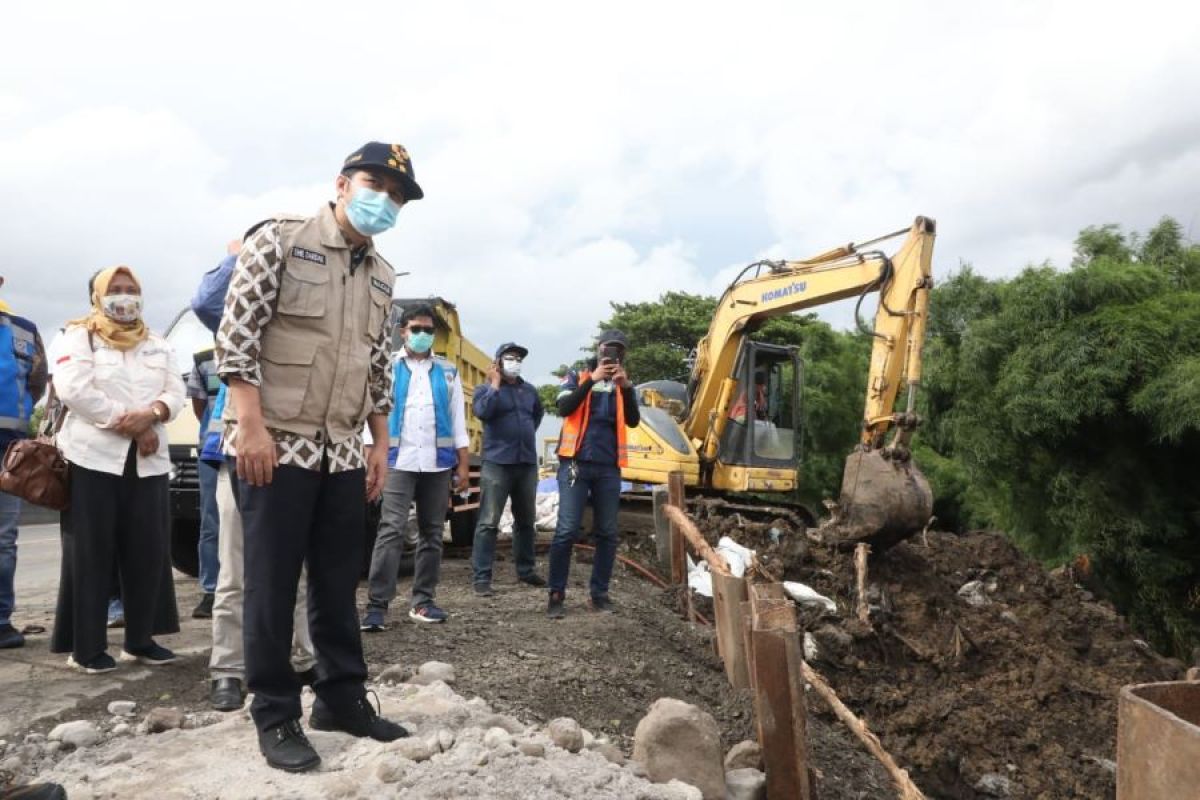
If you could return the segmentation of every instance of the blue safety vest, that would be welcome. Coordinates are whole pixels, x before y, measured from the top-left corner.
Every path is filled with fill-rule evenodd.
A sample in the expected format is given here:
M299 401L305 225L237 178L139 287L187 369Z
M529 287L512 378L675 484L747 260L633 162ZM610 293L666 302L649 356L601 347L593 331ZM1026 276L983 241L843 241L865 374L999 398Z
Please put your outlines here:
M204 461L216 464L222 463L225 458L222 450L224 427L222 420L223 412L226 401L228 388L226 384L221 384L215 397L209 405L209 425L203 441L199 458Z
M435 444L437 449L436 464L439 469L449 469L457 464L457 452L455 448L450 400L450 387L457 374L455 366L441 357L433 356L430 378L433 395L435 415ZM403 357L397 356L394 363L394 406L389 418L389 465L394 465L397 457L411 373Z
M34 405L34 400L28 390L28 379L37 355L37 334L35 325L24 318L0 311L0 428L26 434Z

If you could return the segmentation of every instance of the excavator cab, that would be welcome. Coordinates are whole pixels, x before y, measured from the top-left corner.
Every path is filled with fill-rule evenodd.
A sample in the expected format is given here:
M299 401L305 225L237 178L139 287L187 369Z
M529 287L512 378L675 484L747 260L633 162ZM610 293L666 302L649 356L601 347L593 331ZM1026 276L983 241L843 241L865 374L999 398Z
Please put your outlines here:
M801 436L803 367L797 348L763 343L745 339L741 347L728 383L723 423L716 426L721 429L712 477L713 487L739 491L789 491L796 486Z

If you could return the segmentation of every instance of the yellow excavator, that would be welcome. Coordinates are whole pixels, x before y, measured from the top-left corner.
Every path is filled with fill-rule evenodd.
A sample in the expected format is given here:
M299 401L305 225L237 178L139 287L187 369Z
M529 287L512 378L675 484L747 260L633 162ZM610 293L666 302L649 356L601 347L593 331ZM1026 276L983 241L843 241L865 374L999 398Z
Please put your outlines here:
M713 492L790 492L798 486L803 367L797 348L753 341L752 332L770 318L857 296L856 319L865 295L877 291L880 297L872 329L873 345L860 443L846 460L841 493L829 523L843 545L866 541L879 551L925 527L933 510L931 487L912 461L908 443L918 423L915 406L932 280L932 254L936 225L932 219L918 216L910 227L857 245L852 243L800 261L761 261L746 267L722 295L707 334L699 341L687 385L655 380L638 386L642 424L629 432L626 481L665 484L671 471L683 472L686 485ZM892 256L877 248L882 242L906 236ZM894 408L902 385L906 389L903 410Z

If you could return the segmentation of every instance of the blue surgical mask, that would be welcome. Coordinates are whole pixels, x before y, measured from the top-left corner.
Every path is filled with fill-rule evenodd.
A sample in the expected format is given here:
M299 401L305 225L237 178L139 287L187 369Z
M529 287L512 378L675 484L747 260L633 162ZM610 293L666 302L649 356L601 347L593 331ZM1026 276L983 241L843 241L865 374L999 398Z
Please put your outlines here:
M434 341L434 334L419 332L408 333L407 344L407 348L412 351L418 353L424 353L429 351Z
M361 234L368 237L378 235L394 226L400 206L391 199L386 193L373 190L364 186L354 186L352 195L345 204L346 215L353 227Z

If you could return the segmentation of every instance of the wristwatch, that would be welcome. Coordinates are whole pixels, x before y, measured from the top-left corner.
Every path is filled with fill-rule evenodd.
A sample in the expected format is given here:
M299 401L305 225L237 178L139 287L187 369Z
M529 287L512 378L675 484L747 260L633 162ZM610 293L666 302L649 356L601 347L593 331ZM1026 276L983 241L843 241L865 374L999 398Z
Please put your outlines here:
M156 404L151 405L151 411L154 416L156 421L161 422L163 421L163 415L161 414L159 406Z

